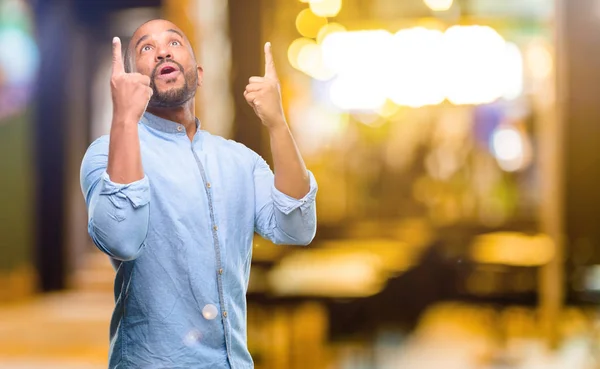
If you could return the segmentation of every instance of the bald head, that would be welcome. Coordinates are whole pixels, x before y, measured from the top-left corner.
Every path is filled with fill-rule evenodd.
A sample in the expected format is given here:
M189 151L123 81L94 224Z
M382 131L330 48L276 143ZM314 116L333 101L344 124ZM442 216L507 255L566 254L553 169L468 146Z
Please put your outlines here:
M161 19L154 19L145 22L135 30L124 53L124 65L126 73L131 73L135 68L135 60L136 50L140 45L140 44L149 39L153 32L159 29L165 29L169 32L179 35L185 42L185 46L187 46L194 61L196 61L195 53L191 43L182 30L175 24L167 20Z
M169 108L180 107L192 100L202 80L202 69L197 64L191 43L181 29L171 22L161 19L156 19L144 23L136 29L125 51L124 62L125 72L130 73L134 72L150 77L150 86L153 90L153 94L148 104L148 108Z

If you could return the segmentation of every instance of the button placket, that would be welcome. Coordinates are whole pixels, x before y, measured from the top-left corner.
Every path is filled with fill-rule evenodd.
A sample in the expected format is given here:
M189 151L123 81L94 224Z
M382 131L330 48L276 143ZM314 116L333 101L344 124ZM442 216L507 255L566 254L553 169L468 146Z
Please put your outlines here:
M216 258L218 275L217 276L217 284L219 296L219 301L221 306L223 319L227 317L226 304L223 288L223 282L221 276L223 272L221 266L221 248L217 232L218 228L213 206L213 201L211 187L211 183L209 182L202 164L195 152L194 153L204 184L209 207L209 212L213 230L212 232ZM225 335L225 343L228 356L231 355L230 338L229 324L223 320Z

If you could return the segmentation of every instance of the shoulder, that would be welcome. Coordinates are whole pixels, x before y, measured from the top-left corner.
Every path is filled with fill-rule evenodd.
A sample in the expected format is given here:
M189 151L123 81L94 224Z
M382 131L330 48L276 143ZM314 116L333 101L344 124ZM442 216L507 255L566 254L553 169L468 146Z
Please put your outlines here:
M103 135L94 140L89 146L86 152L86 156L89 153L98 153L104 151L108 152L109 140L109 135Z
M82 167L85 168L92 166L92 167L105 162L108 160L109 136L105 135L98 138L91 143L87 149L83 158L82 163Z
M95 183L98 181L102 173L106 168L108 160L108 156L109 136L101 136L92 142L88 148L83 158L80 169L80 183L85 193Z

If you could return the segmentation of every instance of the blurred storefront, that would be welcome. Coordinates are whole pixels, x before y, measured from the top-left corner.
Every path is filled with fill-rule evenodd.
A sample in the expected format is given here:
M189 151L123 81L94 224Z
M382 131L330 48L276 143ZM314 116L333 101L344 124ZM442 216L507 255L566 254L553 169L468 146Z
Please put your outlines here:
M563 104L557 54L565 52L555 39L571 38L563 23L575 21L556 17L556 3L549 1L348 1L325 0L292 3L273 1L264 3L263 39L273 41L288 118L308 165L320 183L318 240L307 250L280 249L257 239L250 295L256 314L249 317L256 357L261 368L304 368L308 356L312 367L362 368L367 367L437 367L451 361L445 353L453 340L464 349L446 367L530 367L537 360L563 365L573 359L582 368L592 345L591 331L581 328L594 320L594 310L564 308L565 302L582 306L581 294L573 294L575 286L587 289L572 278L569 255L574 249L565 235L572 223L563 212L577 186L564 190L565 161L577 154L566 152L564 110L573 109ZM467 343L487 340L491 341L476 348ZM264 313L274 317L269 325L264 325ZM560 350L555 354L546 353L546 346ZM422 347L439 339L439 346ZM531 344L531 350L513 351Z
M20 298L33 292L36 281L34 268L31 262L33 257L34 199L34 188L33 143L30 136L33 124L34 89L39 65L39 51L35 37L34 14L26 1L2 0L0 4L0 78L0 240L0 286L7 286L0 288L0 301L6 300L12 297Z
M243 142L270 161L268 137L241 95L249 77L264 73L263 43L271 40L288 120L307 164L319 181L317 239L307 248L278 247L256 237L248 299L248 341L257 369L382 368L590 368L597 348L596 311L589 303L597 302L600 228L594 224L600 208L595 121L600 114L600 105L595 102L599 82L597 42L598 8L595 1L507 0L255 0L205 0L49 1L32 4L22 0L0 0L0 39L17 40L20 63L7 62L6 49L0 53L0 149L5 159L0 161L2 207L0 211L0 281L13 280L11 291L31 291L36 279L43 292L67 288L111 290L112 272L105 256L96 251L86 234L86 217L78 182L79 163L87 144L110 129L110 38L119 35L125 42L139 23L162 15L178 24L192 40L207 77L196 101L204 130Z

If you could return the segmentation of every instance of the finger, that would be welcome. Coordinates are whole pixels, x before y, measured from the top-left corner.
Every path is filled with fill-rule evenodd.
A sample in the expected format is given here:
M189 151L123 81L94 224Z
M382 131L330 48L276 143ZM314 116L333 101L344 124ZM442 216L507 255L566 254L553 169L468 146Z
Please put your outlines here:
M112 45L113 53L113 75L121 74L125 73L122 55L122 50L121 41L119 37L115 37L114 36Z
M264 47L265 57L265 78L273 79L276 80L277 78L277 74L271 51L271 43L267 42Z
M256 93L250 92L244 94L246 100L252 107L254 104L254 102L256 98Z
M150 99L153 95L153 89L149 87L147 87L148 93L148 98Z
M256 83L252 83L246 86L246 91L249 92L256 92L260 91L263 87L263 85L261 84Z
M250 83L261 83L265 82L265 78L264 77L252 76L254 77L250 77L249 82Z

